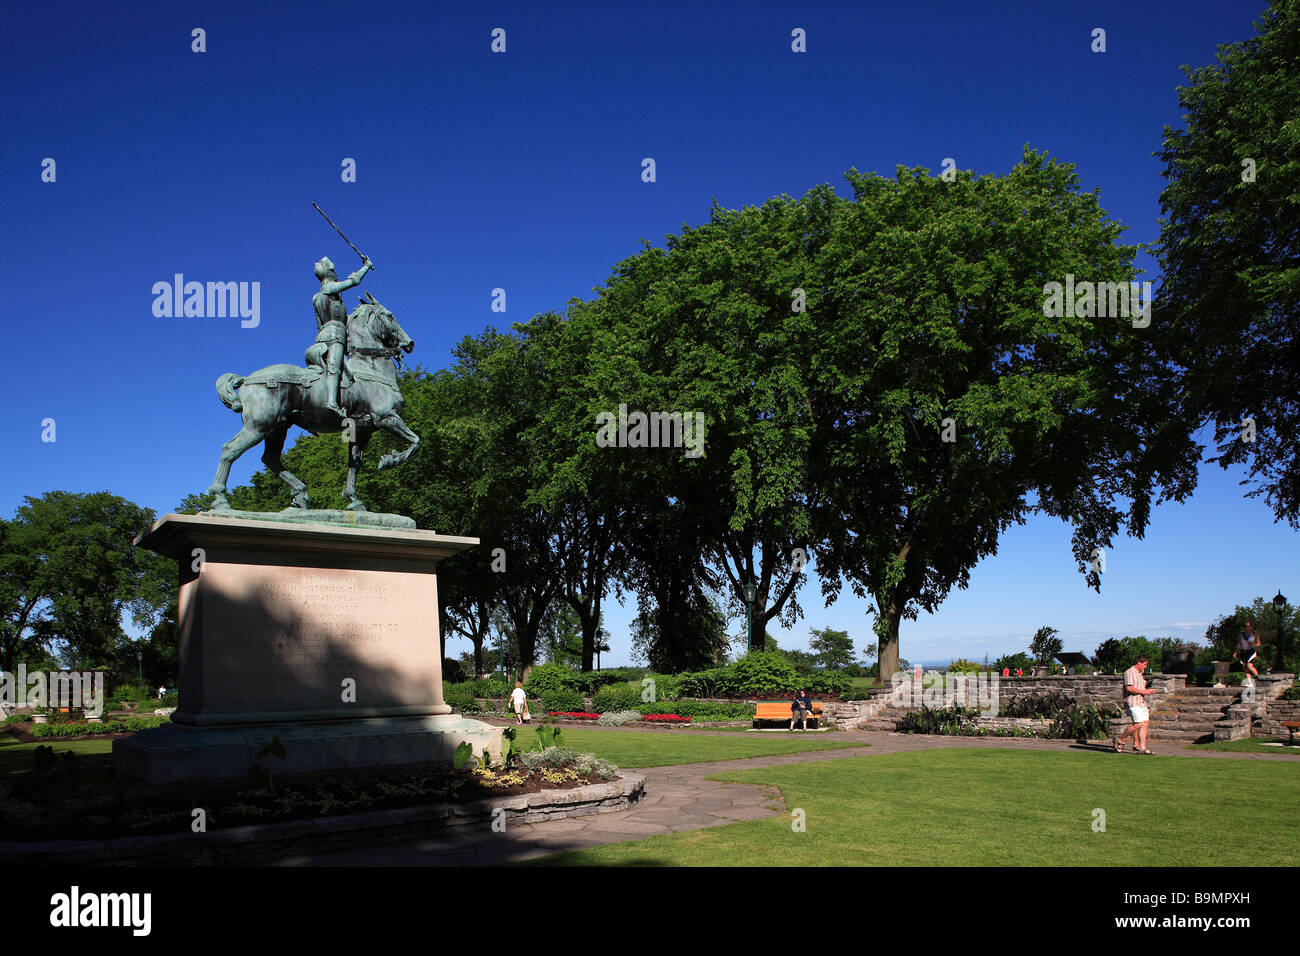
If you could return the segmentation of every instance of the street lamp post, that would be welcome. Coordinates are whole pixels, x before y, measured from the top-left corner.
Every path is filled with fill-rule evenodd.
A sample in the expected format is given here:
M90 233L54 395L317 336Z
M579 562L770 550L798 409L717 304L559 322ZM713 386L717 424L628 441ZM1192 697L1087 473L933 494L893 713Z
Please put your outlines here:
M752 615L752 605L755 598L756 589L753 583L747 582L744 586L743 591L747 607L747 628L746 633L747 653L753 650Z
M1280 670L1283 666L1282 655L1283 651L1282 632L1282 614L1287 605L1287 599L1279 590L1272 601L1276 616L1275 655L1275 664Z
M142 660L143 655L141 650L137 648L138 676L139 689L143 692Z

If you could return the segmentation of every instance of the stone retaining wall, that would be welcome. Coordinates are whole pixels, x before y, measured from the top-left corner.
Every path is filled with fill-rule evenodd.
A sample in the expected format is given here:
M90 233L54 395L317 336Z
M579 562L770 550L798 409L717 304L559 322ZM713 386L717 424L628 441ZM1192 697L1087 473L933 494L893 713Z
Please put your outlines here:
M1089 675L1067 676L997 677L997 699L999 708L1018 699L1058 694L1073 698L1082 706L1093 704L1118 706L1122 703L1123 675ZM839 728L894 732L903 716L920 708L914 704L899 705L886 694L867 701L839 702L826 705L827 718ZM1148 686L1166 695L1186 687L1186 678L1182 675L1147 674Z
M0 856L9 866L122 865L249 865L275 862L298 853L333 851L490 828L495 810L504 809L506 828L555 819L626 810L644 795L644 775L625 773L613 781L564 790L552 790L519 796L494 798L463 804L440 804L213 831L205 834L185 833L97 840L34 843L0 842Z
M1252 723L1251 735L1255 737L1290 737L1290 730L1282 726L1281 721L1300 721L1300 700L1273 700L1268 702L1258 715L1258 720Z
M979 717L975 722L978 727L990 730L1017 730L1045 735L1051 726L1051 721L1043 718L1019 718L997 717L989 718Z

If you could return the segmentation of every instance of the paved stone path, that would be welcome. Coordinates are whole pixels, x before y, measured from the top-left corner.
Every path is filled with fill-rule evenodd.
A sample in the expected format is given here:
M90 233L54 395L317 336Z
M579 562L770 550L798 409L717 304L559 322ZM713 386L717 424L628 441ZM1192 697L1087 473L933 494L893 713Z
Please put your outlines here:
M288 866L471 866L512 863L566 851L775 816L786 812L778 788L706 780L716 772L946 748L989 748L1095 752L1129 760L1146 759L1131 753L1115 756L1108 740L1081 745L1072 741L1012 738L926 736L878 732L854 733L868 746L662 767L636 770L645 776L645 797L629 810L511 827L505 832L477 831L459 836L416 840L407 843L287 857L278 864ZM1298 761L1293 755L1200 751L1171 746L1161 748L1155 739L1151 743L1161 754L1202 759L1253 759ZM661 733L684 733L679 730L656 730ZM709 733L698 729L692 735Z

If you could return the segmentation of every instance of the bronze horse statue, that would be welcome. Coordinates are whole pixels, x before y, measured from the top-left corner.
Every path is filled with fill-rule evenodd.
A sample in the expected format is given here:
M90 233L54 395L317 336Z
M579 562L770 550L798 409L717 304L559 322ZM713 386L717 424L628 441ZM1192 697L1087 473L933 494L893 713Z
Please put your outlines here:
M348 415L345 419L325 407L328 400L321 345L315 344L306 351L307 368L286 364L271 365L243 377L227 372L216 381L217 393L225 405L242 416L243 428L223 446L216 475L207 492L213 496L211 511L230 510L226 489L231 465L248 449L264 441L263 463L292 489L292 508L308 509L309 501L306 485L283 466L281 456L288 429L294 425L314 434L348 432L349 464L343 495L352 511L367 510L356 494L356 473L372 433L379 428L409 443L403 451L384 454L378 465L379 471L403 463L417 449L419 438L400 417L403 404L393 359L412 351L414 343L397 322L393 314L367 293L366 298L347 318L346 371L352 378L341 387L341 401Z

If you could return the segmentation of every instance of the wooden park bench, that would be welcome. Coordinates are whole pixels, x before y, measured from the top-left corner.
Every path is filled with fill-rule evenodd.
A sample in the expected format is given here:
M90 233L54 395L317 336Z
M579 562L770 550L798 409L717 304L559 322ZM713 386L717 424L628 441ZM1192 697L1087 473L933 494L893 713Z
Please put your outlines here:
M1300 721L1280 721L1281 725L1288 730L1290 735L1289 740L1289 745L1294 745L1294 739L1297 730L1300 730Z
M758 728L761 722L770 721L779 721L788 727L792 714L792 699L760 701L756 702L756 712L753 719L753 727ZM812 700L808 722L815 728L819 726L819 716L822 712L823 706L821 701Z

